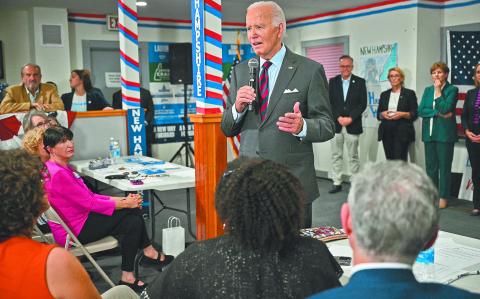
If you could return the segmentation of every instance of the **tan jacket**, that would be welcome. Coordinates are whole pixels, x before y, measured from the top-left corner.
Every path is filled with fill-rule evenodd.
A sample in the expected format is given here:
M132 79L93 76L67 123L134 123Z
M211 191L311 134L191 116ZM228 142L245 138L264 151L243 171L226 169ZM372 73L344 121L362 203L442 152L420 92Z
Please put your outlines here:
M11 86L6 89L6 94L0 105L0 114L20 112L24 111L28 111L33 108L31 104L30 99L25 88L23 84L19 84ZM62 101L59 96L55 87L49 84L45 84L41 83L39 89L39 93L37 96L35 102L37 103L46 104L49 106L44 110L49 111L64 110L64 106Z

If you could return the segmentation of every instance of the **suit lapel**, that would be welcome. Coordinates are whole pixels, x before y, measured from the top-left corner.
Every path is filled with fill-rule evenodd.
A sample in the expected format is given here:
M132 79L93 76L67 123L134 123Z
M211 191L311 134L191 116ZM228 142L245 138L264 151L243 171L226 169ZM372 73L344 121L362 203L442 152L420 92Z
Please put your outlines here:
M296 61L292 57L290 50L287 47L285 56L280 69L278 75L275 85L268 103L267 112L265 118L265 120L261 123L260 128L267 122L269 118L276 106L280 101L284 91L296 72L297 66ZM291 108L293 112L293 105Z

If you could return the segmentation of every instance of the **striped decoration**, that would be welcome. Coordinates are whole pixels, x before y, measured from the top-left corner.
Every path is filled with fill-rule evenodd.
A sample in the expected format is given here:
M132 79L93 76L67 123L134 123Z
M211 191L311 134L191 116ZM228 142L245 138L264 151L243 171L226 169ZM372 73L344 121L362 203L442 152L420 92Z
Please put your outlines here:
M480 0L457 0L453 1L445 0L387 0L384 1L356 7L293 19L287 20L287 29L295 28L324 23L331 23L333 22L370 16L400 10L421 8L426 9L439 9L444 10L476 5L480 4ZM191 20L179 20L159 18L139 18L138 26L144 28L157 28L176 29L191 30ZM106 25L105 15L76 13L68 13L68 22L92 24ZM245 30L245 23L235 22L222 22L222 31L230 31ZM212 2L219 5L221 1L205 1L205 4ZM221 8L218 13L221 15Z
M223 109L223 95L222 78L223 74L222 65L222 23L221 0L192 0L192 12L195 14L195 7L199 1L203 1L203 13L203 22L203 34L204 40L198 41L204 44L199 46L205 52L200 54L204 57L204 69L194 72L194 90L198 90L196 74L204 75L205 89L204 94L195 94L196 100L196 112L199 114L212 114L221 113ZM192 25L192 45L193 43L192 52L193 58L197 54L195 44L195 21ZM195 20L195 15L191 18ZM200 10L202 7L200 4Z
M137 25L138 21L138 17L136 9L136 0L118 0L118 23L119 33L120 55L121 80L122 98L122 108L126 110L128 109L140 107L140 94L139 71L140 71L138 45L138 29Z

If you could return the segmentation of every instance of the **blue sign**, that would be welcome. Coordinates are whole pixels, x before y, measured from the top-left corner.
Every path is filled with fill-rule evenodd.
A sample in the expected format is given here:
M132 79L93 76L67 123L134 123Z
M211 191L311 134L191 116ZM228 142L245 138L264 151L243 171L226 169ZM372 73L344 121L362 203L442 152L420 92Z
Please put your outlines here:
M200 0L191 0L192 16L191 14L192 24L192 61L193 63L192 67L193 81L193 97L199 100L204 101L206 93L205 92L205 71L204 30L204 2Z
M144 110L140 108L135 109L127 109L128 141L129 155L146 155L146 142L145 123L145 119Z

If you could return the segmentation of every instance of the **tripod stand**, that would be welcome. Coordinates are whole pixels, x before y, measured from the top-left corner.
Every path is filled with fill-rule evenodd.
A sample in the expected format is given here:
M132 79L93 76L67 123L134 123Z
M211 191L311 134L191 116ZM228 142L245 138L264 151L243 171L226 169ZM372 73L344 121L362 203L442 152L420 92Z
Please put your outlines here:
M183 148L185 151L185 166L190 167L194 167L194 161L193 157L194 155L194 151L189 142L188 127L188 117L187 113L188 109L187 100L188 102L187 95L187 84L184 84L184 109L183 122L185 135L184 136L184 140L182 145L170 160L170 162L172 162L180 156L181 156Z

